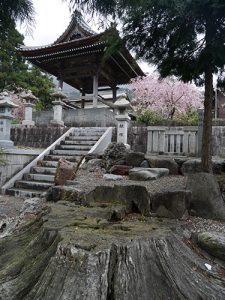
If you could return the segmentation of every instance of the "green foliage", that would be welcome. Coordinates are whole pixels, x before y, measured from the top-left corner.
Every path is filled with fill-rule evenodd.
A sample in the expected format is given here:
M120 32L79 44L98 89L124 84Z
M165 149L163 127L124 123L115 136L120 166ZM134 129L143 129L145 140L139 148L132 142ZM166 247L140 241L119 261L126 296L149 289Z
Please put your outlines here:
M106 42L106 50L104 54L104 60L108 59L110 56L121 50L122 50L123 43L116 28L116 26L115 24L111 24L111 27L107 30L105 32L102 38L102 40Z
M137 113L137 121L138 121L147 125L147 126L151 126L156 125L161 123L163 119L162 118L157 112L149 109L147 109L145 110Z
M25 63L24 59L16 54L16 48L19 44L23 44L24 37L13 27L15 26L10 26L7 30L5 35L0 35L0 42L1 46L0 51L0 91L3 91L4 89L11 90L17 90L18 87L28 90L31 90L35 96L39 98L39 102L36 106L40 109L48 108L51 104L50 100L50 94L53 90L54 85L51 79L37 68L29 65Z
M198 114L195 110L195 112L181 113L176 115L173 120L163 118L160 114L154 111L147 109L145 110L137 113L137 121L141 123L143 123L148 126L176 126L197 126L198 124Z

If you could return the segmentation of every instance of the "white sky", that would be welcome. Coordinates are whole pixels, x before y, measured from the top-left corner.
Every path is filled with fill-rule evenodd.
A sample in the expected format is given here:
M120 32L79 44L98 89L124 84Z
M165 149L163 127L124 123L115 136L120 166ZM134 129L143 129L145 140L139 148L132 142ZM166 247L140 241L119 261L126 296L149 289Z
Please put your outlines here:
M67 27L70 21L71 12L70 14L68 3L66 3L61 0L33 0L34 5L36 13L35 18L36 23L32 33L32 36L26 35L26 30L23 26L18 28L21 33L25 35L25 39L24 42L26 46L41 46L53 43L64 31ZM139 63L143 71L151 73L153 69L146 63ZM92 29L97 30L97 27L95 23L90 21L86 19L89 25Z

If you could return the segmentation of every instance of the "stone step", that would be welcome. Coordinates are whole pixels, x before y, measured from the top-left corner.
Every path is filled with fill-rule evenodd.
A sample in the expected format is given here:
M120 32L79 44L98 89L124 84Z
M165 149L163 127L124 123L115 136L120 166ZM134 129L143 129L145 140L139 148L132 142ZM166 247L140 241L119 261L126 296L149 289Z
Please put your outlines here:
M68 155L47 155L45 158L48 163L51 161L55 163L57 167L58 161L61 157L62 158L71 162L78 162L80 160L81 156L82 155L72 155L74 156Z
M30 180L33 181L50 182L54 183L54 177L56 176L52 175L40 174L36 174L28 173L30 174L25 174L24 177L25 180L30 181Z
M97 141L82 140L84 141L80 140L66 140L62 142L61 145L83 145L94 146L96 142Z
M71 135L76 136L81 136L81 135L85 136L89 135L92 136L96 135L97 136L101 136L106 130L107 129L98 128L100 129L94 128L96 129L88 128L80 129L82 128L75 130L71 133Z
M57 150L79 150L83 151L81 150L85 150L89 151L92 147L88 145L59 145L57 148Z
M6 194L9 195L19 198L27 198L40 197L45 191L43 190L39 191L41 190L24 189L20 188L11 188L6 190Z
M45 159L40 161L37 163L37 167L39 168L43 167L43 168L47 167L48 169L49 167L52 168L52 167L56 168L58 164L58 160L59 158L57 155L57 159L56 161L52 160L45 160L46 158Z
M57 155L62 156L62 155L69 156L80 156L85 155L90 151L86 150L54 150L49 154L53 155Z
M71 136L67 136L65 140L66 141L70 140L73 141L98 141L100 137L101 136L81 136L83 135L79 136L75 136L69 135Z
M15 188L29 189L36 190L46 190L53 185L53 183L37 181L30 181L22 180L20 181L16 181L15 186Z
M56 172L56 168L46 167L34 167L31 169L31 173L44 174L54 175ZM57 164L56 165L57 167Z

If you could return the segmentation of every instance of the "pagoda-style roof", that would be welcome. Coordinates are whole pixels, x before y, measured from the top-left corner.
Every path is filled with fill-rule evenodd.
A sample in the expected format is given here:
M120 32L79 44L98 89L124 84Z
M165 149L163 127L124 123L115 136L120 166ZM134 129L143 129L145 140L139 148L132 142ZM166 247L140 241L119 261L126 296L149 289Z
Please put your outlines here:
M123 47L119 50L111 55L103 58L107 46L104 37L104 33L94 33L84 21L79 12L75 11L69 25L62 35L53 43L47 46L35 47L30 47L22 46L16 51L22 56L35 65L62 80L68 84L80 90L84 89L86 93L92 92L93 84L93 77L98 72L99 81L98 86L115 86L119 84L126 84L130 82L130 79L140 76L144 76L143 72L140 68L127 49Z

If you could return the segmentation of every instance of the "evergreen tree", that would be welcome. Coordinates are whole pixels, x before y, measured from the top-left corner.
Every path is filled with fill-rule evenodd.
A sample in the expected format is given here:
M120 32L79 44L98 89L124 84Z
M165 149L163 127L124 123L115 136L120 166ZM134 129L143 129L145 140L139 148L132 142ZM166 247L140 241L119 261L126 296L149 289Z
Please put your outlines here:
M211 171L212 116L213 88L213 73L222 73L225 65L225 0L142 0L138 1L134 0L71 0L69 1L73 8L85 8L92 12L97 11L105 16L110 15L114 17L119 17L123 25L123 31L125 39L129 48L135 51L139 57L146 59L149 62L157 65L161 76L165 77L169 75L174 75L185 81L195 80L198 84L205 84L204 119L203 133L202 164L203 170L207 172Z
M32 26L34 19L34 9L33 4L31 0L0 0L0 33L2 34L6 31L9 26L14 26L16 22L25 23L26 23L27 27Z
M47 108L51 104L50 99L50 94L53 89L53 83L49 76L43 73L37 68L26 63L25 63L24 59L16 54L16 48L19 44L23 44L24 37L11 25L6 31L4 35L0 35L0 42L1 46L0 51L0 91L3 91L4 89L11 90L17 90L18 87L23 88L27 90L31 90L34 94L39 99L38 108L41 109Z

